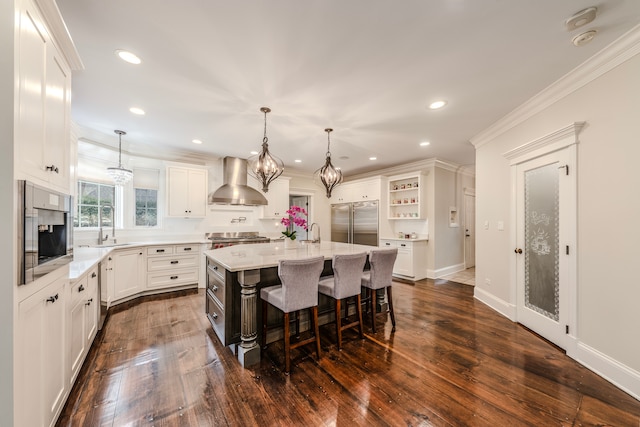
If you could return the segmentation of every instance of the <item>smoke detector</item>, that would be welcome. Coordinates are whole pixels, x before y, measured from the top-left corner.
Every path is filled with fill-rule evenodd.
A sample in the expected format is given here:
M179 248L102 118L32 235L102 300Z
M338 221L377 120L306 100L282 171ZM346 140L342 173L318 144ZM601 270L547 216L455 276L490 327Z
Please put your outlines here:
M570 17L565 21L565 25L567 29L567 31L571 31L583 26L591 22L596 18L597 8L595 7L590 7L576 13Z
M597 32L596 30L592 30L585 32L578 35L573 38L572 41L573 44L578 47L583 46L589 43L595 36Z

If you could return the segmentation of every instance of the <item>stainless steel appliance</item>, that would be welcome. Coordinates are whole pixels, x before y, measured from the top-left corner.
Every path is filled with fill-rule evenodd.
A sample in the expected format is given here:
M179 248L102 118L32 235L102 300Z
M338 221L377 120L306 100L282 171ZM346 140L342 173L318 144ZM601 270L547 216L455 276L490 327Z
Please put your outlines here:
M18 190L20 209L18 229L18 262L19 268L18 281L19 285L27 284L73 260L73 206L72 197L64 194L41 187L22 179L18 183Z
M240 244L267 243L271 241L268 237L259 236L258 232L219 232L217 233L206 233L205 238L212 241L211 249L215 249Z
M364 202L344 203L331 205L331 241L338 242L358 244L374 246L378 246L378 201L366 201Z

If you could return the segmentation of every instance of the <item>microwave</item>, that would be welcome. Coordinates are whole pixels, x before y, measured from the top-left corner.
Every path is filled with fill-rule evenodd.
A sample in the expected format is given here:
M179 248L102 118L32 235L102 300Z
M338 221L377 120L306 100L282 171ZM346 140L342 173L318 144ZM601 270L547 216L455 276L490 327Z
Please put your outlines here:
M71 196L36 185L28 181L20 180L18 184L19 212L18 219L18 285L25 285L55 270L72 261L73 257L73 200Z

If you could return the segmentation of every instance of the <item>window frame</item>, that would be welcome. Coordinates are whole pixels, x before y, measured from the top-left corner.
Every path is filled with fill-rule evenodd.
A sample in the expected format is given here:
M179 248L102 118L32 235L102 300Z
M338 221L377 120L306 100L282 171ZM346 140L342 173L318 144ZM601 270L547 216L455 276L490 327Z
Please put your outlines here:
M112 221L111 228L115 224L115 229L122 228L122 204L118 201L122 199L121 194L121 189L116 185L103 182L85 179L77 179L77 195L74 208L74 229L81 230L96 230L105 225L100 223L103 222L100 213L102 209L108 206L111 206L112 212ZM81 203L81 197L82 193L81 188L82 184L89 184L98 186L99 195L101 187L108 187L113 189L113 199L110 204L103 204L100 195L98 196L98 205L92 205ZM82 226L81 217L81 205L86 206L96 206L98 209L98 225Z
M149 188L142 186L134 186L132 198L133 198L133 207L132 211L133 225L134 228L148 229L160 227L160 222L159 189L155 188ZM137 190L151 191L155 191L156 200L155 201L156 225L137 225L137 213L138 209L137 200ZM149 209L147 204L145 208L146 212Z

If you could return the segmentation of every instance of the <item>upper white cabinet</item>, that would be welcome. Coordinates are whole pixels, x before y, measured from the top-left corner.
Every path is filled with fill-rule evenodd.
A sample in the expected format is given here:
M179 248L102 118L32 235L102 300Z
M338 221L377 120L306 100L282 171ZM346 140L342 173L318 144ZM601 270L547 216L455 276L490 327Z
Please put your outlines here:
M268 204L262 207L262 211L261 218L266 219L278 219L286 216L286 212L289 208L289 178L280 177L269 185L269 191L266 193L262 193L268 201Z
M16 165L21 175L42 185L55 188L65 193L69 193L71 188L70 175L71 168L70 149L70 120L71 70L64 57L57 48L46 26L38 7L30 1L23 1L19 16L18 45L18 73L17 77L18 85L16 135L16 145L18 156Z
M374 178L372 179L359 180L341 184L332 191L332 196L330 199L330 203L342 203L362 201L379 200L381 195L381 178Z
M424 206L425 202L423 184L423 179L420 173L390 177L388 181L389 188L388 189L389 194L388 201L388 219L392 220L397 219L424 219L425 213Z
M167 168L168 194L168 217L177 217L201 218L206 216L207 198L207 171L203 169L197 169L177 167L172 166Z

